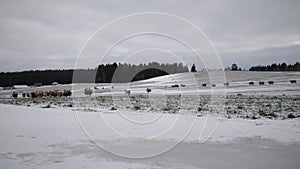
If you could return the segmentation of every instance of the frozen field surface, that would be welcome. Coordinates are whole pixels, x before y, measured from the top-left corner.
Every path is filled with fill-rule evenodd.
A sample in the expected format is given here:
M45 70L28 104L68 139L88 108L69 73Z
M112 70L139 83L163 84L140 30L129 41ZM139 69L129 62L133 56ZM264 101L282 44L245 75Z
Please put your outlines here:
M79 168L130 169L226 169L251 169L255 168L272 169L299 169L300 163L300 72L224 72L215 72L209 75L202 72L197 73L184 73L159 77L130 83L97 84L87 83L32 87L0 91L0 169L30 169L34 168L49 169L66 168L75 169ZM72 91L72 97L55 97L45 96L33 98L29 97L22 97L22 93L57 91L62 91L67 89ZM83 93L85 88L90 88L93 92L91 96L87 96ZM12 98L13 91L18 93L18 98ZM124 89L132 91L130 95L126 95ZM264 85L259 85L260 81L265 81ZM224 82L228 82L230 86L224 86ZM150 93L145 92L147 88L151 89ZM251 87L248 82L255 82ZM298 81L292 84L289 80ZM271 80L275 84L268 84Z
M174 169L185 168L208 168L212 169L221 168L229 168L233 169L248 168L265 168L276 169L274 168L298 169L300 165L300 123L299 119L279 120L260 119L256 120L207 118L203 117L195 119L193 116L185 115L180 116L181 120L179 128L194 121L196 121L192 129L180 144L162 154L150 158L140 159L125 158L116 156L102 149L95 144L86 136L78 122L76 112L73 108L63 108L43 109L37 106L28 107L22 106L6 105L0 104L0 168L6 169L25 168L43 168L47 169L52 168L122 168L131 169L156 168L160 169L170 168ZM129 135L141 135L143 128L138 125L129 125L120 117L119 113L93 112L89 112L86 119L83 118L88 112L78 111L79 116L82 115L82 121L91 119L90 123L95 131L101 124L95 123L94 119L100 114L107 114L107 118L112 126L116 125ZM107 146L112 146L119 149L131 147L132 142L113 133L106 133L97 139ZM177 134L172 133L159 138L151 138L147 145L153 145L154 150L157 143L167 144L173 144L174 140L180 140ZM159 129L167 127L169 121L173 121L175 114L163 114L155 126L150 129L147 127L146 131L155 133ZM219 124L214 133L207 140L204 132L199 141L199 134L206 119L208 128L210 124L214 125L218 120ZM138 114L128 112L126 117L144 119L148 117L151 119L154 114ZM143 143L145 140L141 138L136 138L135 143Z

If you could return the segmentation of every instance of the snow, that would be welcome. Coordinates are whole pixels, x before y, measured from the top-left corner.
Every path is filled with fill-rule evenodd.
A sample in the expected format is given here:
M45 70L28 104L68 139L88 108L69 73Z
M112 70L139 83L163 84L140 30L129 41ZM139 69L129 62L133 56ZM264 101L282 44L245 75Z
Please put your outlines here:
M207 73L183 73L159 77L131 83L101 84L86 83L36 87L15 90L19 93L19 98L15 99L11 98L12 90L0 90L0 168L10 169L19 168L23 169L40 168L44 169L59 168L78 168L157 169L182 169L207 168L211 169L226 168L293 168L298 169L300 165L300 118L286 119L287 113L292 113L296 116L300 115L299 96L300 87L299 82L299 72L225 72L225 80L220 72L215 75L211 74L215 79L210 79ZM72 98L21 98L20 93L24 92L72 89ZM223 93L227 95L225 102L225 111L211 112L210 101L221 102ZM258 86L258 81L275 81L273 85ZM94 90L92 96L85 96L83 90L88 87ZM259 115L259 110L268 113L275 113L274 117ZM131 97L125 95L124 89L131 89ZM291 79L298 80L296 84L289 84ZM248 81L252 81L256 84L249 87ZM229 87L223 86L225 81L229 82ZM151 88L151 94L146 92L147 87ZM260 119L247 118L258 115ZM207 83L207 87L201 87L203 83ZM204 110L196 111L199 106ZM213 82L217 87L210 87ZM170 86L178 84L178 88ZM281 106L278 112L277 105Z
M158 120L152 121L158 114L144 114L125 112L91 112L77 111L72 108L58 108L43 109L37 106L27 107L1 104L0 123L0 168L107 168L221 168L225 167L236 168L251 168L255 166L265 168L273 168L277 163L284 168L297 168L299 164L299 158L300 126L299 119L283 120L275 120L262 119L256 120L234 119L227 119L211 117L194 117L190 115L161 114ZM145 150L149 154L164 151L158 149L162 145L171 147L161 155L139 160L115 156L113 151L124 153L125 148L125 155L133 155ZM113 132L105 132L99 135L92 135L104 130L102 124L95 120L104 115L108 122L118 130L123 132L122 136ZM78 122L77 115L79 115L81 122L88 120L90 126L84 126L92 136L96 137L97 143L101 143L101 149L88 138ZM177 119L174 132L153 137L162 130L168 128L175 119ZM179 144L175 144L183 138L180 129L187 129L193 121L196 121L187 136ZM151 122L149 127L144 124L130 123L119 114L121 113L128 118L147 123ZM218 125L215 131L205 129L199 141L199 135L205 120L208 128L214 128L218 121ZM235 160L233 164L226 163L226 160ZM283 163L276 162L275 160L283 161ZM220 160L217 164L214 160ZM135 149L138 145L140 149ZM211 133L213 134L206 140ZM123 135L127 135L126 139Z

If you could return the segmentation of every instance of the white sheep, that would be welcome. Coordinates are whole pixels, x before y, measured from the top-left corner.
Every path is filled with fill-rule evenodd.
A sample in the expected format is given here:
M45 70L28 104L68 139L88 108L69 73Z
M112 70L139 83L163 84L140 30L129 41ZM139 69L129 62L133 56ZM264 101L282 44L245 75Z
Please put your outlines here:
M84 90L84 94L86 95L90 95L88 96L92 95L93 92L91 88L85 88Z

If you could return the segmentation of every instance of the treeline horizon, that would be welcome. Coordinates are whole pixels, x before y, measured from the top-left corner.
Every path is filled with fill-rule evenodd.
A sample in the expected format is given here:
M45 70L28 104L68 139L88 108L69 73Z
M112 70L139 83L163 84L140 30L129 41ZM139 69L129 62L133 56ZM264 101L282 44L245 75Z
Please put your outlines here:
M0 72L0 87L10 87L14 85L26 85L31 86L36 84L49 85L55 82L60 84L81 83L109 83L113 82L117 83L122 82L129 82L147 79L160 76L177 73L189 72L188 66L181 63L175 63L171 64L167 63L162 63L153 62L146 64L141 64L137 65L124 63L102 64L95 68L79 69L58 69L50 70L52 69L42 70L33 70L14 72ZM260 65L250 67L248 71L300 71L300 63L296 62L295 64L275 63L268 65L264 66ZM231 68L223 69L226 71L241 71L242 69L235 64L232 64ZM201 71L207 71L205 68Z
M298 62L294 63L296 64L288 64L288 65L285 63L274 63L270 65L263 66L261 65L253 66L249 68L249 71L300 71L300 63Z
M91 69L75 69L37 70L33 70L17 72L0 72L0 87L10 87L14 85L26 85L30 86L37 85L51 85L54 81L60 84L81 83L109 83L113 82L117 83L122 82L129 82L148 79L151 78L170 74L187 72L189 71L187 65L183 65L182 63L172 63L174 64L153 62L146 64L141 64L137 65L124 63L115 63L111 64L102 64L95 68Z

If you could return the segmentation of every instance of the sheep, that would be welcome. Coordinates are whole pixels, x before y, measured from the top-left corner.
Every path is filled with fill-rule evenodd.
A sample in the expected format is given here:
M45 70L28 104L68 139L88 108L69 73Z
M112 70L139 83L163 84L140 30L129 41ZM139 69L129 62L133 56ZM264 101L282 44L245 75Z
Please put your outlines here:
M229 87L229 83L227 82L225 82L224 85L225 87Z
M175 84L170 86L173 88L178 87L180 86L177 84Z
M264 85L265 82L263 81L259 81L259 85Z
M52 97L57 97L58 94L56 90L52 91L49 91L49 95Z
M210 86L215 87L216 87L216 84L213 84Z
M58 96L61 97L63 96L63 92L59 91L58 92Z
M29 94L31 95L27 94L32 97L32 98L41 97L43 96L43 92L37 91L36 92L32 92Z
M50 93L48 92L43 92L43 96L50 96Z
M269 84L274 84L274 81L268 81Z
M18 97L18 93L14 91L13 90L12 96L13 98L17 98Z
M36 92L32 92L30 93L32 98L36 98L37 97Z
M72 95L72 94L71 90L64 90L63 95L63 96L67 97Z
M252 86L254 85L254 82L249 82L249 85Z
M60 96L58 97L67 96L65 97L71 96L72 93L71 90L67 90L61 91L57 90L53 90L53 91L46 92L40 91L34 91L30 93L26 93L27 97L38 98L47 97L51 96L52 97L56 97ZM24 92L22 96L25 97L25 93Z
M202 87L206 87L206 86L205 82L203 85L202 83Z
M295 81L297 80L290 80L290 84L291 82L292 84L297 82Z
M148 87L146 90L147 93L150 93L151 91L150 87L149 89Z
M42 95L44 95L42 91L38 91L36 92L35 92L37 97L41 97L40 98L44 96Z
M87 88L84 89L84 94L86 95L90 95L88 96L92 95L93 91L91 90L93 89Z
M26 93L22 93L22 97L25 98L26 97Z
M126 89L124 90L126 95L129 96L130 96L131 91L128 89Z

